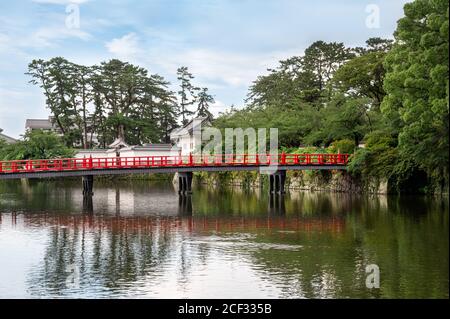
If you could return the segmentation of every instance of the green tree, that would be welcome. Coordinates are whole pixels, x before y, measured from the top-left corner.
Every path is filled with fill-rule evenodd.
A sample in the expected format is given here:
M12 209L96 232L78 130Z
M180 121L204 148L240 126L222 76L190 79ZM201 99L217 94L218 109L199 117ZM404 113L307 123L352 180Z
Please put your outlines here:
M52 114L52 118L62 133L68 146L81 146L85 148L92 147L94 134L98 137L100 146L105 147L119 136L132 144L139 144L163 140L167 141L168 131L174 128L176 108L174 94L167 89L169 83L157 75L149 75L147 70L119 60L113 60L89 67L75 64L61 58L53 58L48 61L40 60L35 60L30 64L28 73L32 78L31 83L38 85L42 88L46 97L47 105Z
M350 49L345 47L343 43L335 43L337 42L328 43L321 41L317 41L305 50L305 54L302 61L303 67L302 75L310 80L309 86L310 90L315 91L317 96L321 95L324 90L336 71L346 62L354 56ZM329 89L327 96L328 99L331 95L331 92Z
M125 134L127 128L131 129L131 124L128 120L128 117L132 111L133 106L137 104L140 96L143 91L147 75L147 71L142 68L114 59L107 62L101 63L98 75L100 78L99 84L97 88L102 95L105 106L109 113L107 123L114 127L115 135L116 138L126 139Z
M448 61L448 34L449 4L447 0L417 0L404 6L405 17L399 20L397 29L395 33L396 43L386 58L385 65L387 71L384 86L387 95L382 104L382 111L390 121L392 126L398 128L399 150L403 156L411 159L420 167L426 170L430 175L435 176L440 180L448 182L449 152L449 113L448 96L449 92Z
M105 145L111 143L114 138L121 138L131 144L140 144L160 141L167 131L167 123L173 123L173 118L168 118L167 108L169 107L175 110L175 105L167 102L174 101L174 94L167 89L169 83L164 78L158 75L149 75L146 69L118 60L111 60L96 67L96 71L92 78L94 102L96 108L95 117L99 124L100 142Z
M365 135L370 129L369 123L370 117L370 104L367 98L349 98L342 95L335 97L327 106L327 107L320 112L322 119L319 127L315 127L305 139L307 143L318 146L323 145L328 146L335 140L349 139L353 140L355 145L359 145Z
M72 158L74 154L73 150L65 146L62 139L54 133L42 131L43 130L29 131L24 135L24 139L14 144L0 146L0 159L5 160L16 160L39 159L68 158Z
M275 69L269 69L268 75L258 77L250 88L246 102L253 107L264 107L268 105L276 105L284 108L288 108L300 110L306 103L311 103L320 108L325 100L331 98L331 91L327 87L336 70L347 61L355 55L350 49L345 47L343 43L327 43L323 41L317 41L307 48L303 56L297 56L281 61L279 67Z
M75 77L73 81L76 92L73 96L73 103L75 106L75 112L77 121L77 125L80 129L82 133L82 145L85 150L92 146L92 135L90 139L88 136L89 125L91 128L96 125L95 118L91 118L91 123L89 123L89 117L90 113L89 106L92 101L93 97L92 90L91 86L92 86L91 80L93 71L91 67L82 66L72 64L72 75ZM77 110L77 106L79 106L79 111Z
M331 144L330 151L333 153L339 153L352 154L355 150L357 146L353 140L347 139L344 139L335 141Z
M374 51L359 56L352 59L338 69L335 74L333 81L333 83L339 91L348 93L350 95L356 97L366 97L372 99L374 108L375 106L378 110L385 96L385 92L383 88L383 84L385 75L385 70L383 65L386 53L384 52Z
M52 114L54 122L63 134L67 145L72 146L81 140L81 130L76 126L77 120L77 107L76 94L77 80L73 73L75 67L72 63L61 57L57 57L48 61L40 60L34 60L29 64L27 74L32 77L31 83L39 86L43 89L46 99L46 103Z
M391 50L393 46L394 42L394 40L390 39L385 39L377 37L373 37L375 38L369 38L366 42L366 47L358 47L353 50L360 55L363 55L367 53L376 52L387 52Z
M162 99L161 102L158 117L162 132L161 139L164 143L171 143L170 132L174 129L178 127L177 118L178 115L177 110L177 103L172 96L168 97Z
M197 97L198 106L197 109L197 115L201 117L205 117L209 119L210 119L214 118L209 110L210 105L214 103L215 103L214 97L208 93L208 89L206 88L202 88Z
M180 67L177 71L178 79L180 82L180 90L178 91L180 103L179 112L181 116L183 126L190 121L187 119L195 113L188 108L195 103L197 98L196 92L200 89L192 85L191 80L195 78L189 71L187 67Z

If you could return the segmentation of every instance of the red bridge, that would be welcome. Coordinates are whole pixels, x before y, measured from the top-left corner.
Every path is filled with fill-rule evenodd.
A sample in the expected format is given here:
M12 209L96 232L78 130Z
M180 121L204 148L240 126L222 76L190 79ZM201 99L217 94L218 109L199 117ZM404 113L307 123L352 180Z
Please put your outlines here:
M178 156L138 157L123 158L119 157L107 158L82 158L33 160L5 161L0 162L0 179L45 178L82 176L87 179L83 183L85 192L92 192L92 176L105 175L136 174L163 173L180 173L180 192L190 192L193 172L202 171L210 172L229 171L258 171L270 174L271 190L273 182L273 189L280 192L284 192L284 183L286 170L331 170L346 169L349 158L349 154L282 154L277 155L252 155L248 154L240 155L200 155Z

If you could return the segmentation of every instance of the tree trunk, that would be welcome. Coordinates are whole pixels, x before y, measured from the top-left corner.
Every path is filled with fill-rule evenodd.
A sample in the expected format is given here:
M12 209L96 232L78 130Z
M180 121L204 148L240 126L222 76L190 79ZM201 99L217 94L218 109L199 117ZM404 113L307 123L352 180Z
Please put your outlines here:
M119 124L118 129L118 138L123 140L124 142L125 140L125 133L124 126L123 124Z

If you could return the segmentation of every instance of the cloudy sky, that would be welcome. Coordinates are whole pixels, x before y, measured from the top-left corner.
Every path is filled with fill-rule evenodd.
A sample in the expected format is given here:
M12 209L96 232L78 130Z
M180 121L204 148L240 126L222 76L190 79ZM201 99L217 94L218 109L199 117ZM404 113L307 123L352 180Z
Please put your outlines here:
M391 37L398 19L402 17L404 0L161 0L18 0L0 2L0 126L6 134L17 137L24 133L25 118L46 118L49 114L45 107L45 100L40 89L28 83L29 79L25 74L29 61L38 58L46 59L57 56L62 56L76 63L91 65L113 58L118 58L144 66L152 73L158 73L176 85L176 69L183 64L196 76L195 85L208 87L217 100L212 112L217 114L231 105L242 106L249 86L257 76L265 73L267 68L274 67L280 59L301 54L314 40L339 41L349 46L363 45L367 37ZM78 11L80 19L76 20Z

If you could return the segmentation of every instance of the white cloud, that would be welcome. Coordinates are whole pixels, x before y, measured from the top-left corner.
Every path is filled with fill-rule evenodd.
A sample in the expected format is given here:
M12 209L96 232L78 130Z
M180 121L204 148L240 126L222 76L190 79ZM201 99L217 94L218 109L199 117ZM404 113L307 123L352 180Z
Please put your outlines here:
M0 87L0 115L0 126L7 135L17 138L24 133L25 123L26 118L45 118L48 116L48 112L44 106L45 104L45 98L38 88L19 88L15 87L11 88L5 87Z
M10 43L10 38L5 34L0 33L0 50L6 50Z
M35 3L46 4L62 4L60 5L69 4L80 4L88 2L90 0L33 0L31 1Z
M14 52L29 48L40 49L48 48L57 46L58 42L69 39L77 39L85 41L92 39L92 35L79 29L71 29L63 27L55 27L46 27L37 29L37 30L26 35L9 36L5 34L0 33L0 50Z
M176 87L176 70L181 66L187 66L195 77L194 85L201 87L207 87L213 92L221 92L236 88L240 91L247 89L258 76L266 73L268 68L276 67L279 60L303 53L303 49L295 49L277 52L243 52L212 49L213 48L192 48L183 38L173 34L162 32L158 30L147 28L141 37L134 33L129 33L119 38L116 38L104 44L109 53L123 60L135 63L146 68L152 73L157 73L167 76L172 82L172 86ZM217 113L225 110L225 105L218 101L214 107ZM232 98L237 103L241 103L243 96Z
M216 99L214 104L212 106L211 104L210 110L213 114L213 115L217 116L218 114L227 110L227 109L231 106L227 105L221 101Z
M256 53L235 53L206 49L188 49L178 48L180 49L164 54L163 58L149 60L149 62L156 61L165 68L167 73L172 73L176 71L176 68L182 65L188 66L193 74L202 82L199 84L213 88L214 85L237 87L247 87L256 79L258 75L264 74L268 68L273 67L278 64L279 60L302 52L299 50L295 50L287 52ZM158 56L158 49L150 55Z
M193 71L198 76L207 80L218 80L223 82L228 85L235 86L239 86L246 85L255 79L255 75L266 68L269 62L265 55L257 54L256 56L249 54L228 53L215 51L204 49L191 49L180 55L175 55L173 62L183 63L190 66Z
M45 27L47 28L42 28L31 34L29 38L21 42L21 46L24 47L28 46L31 47L40 48L51 47L55 45L55 41L64 40L70 38L76 38L81 40L86 41L92 38L90 34L79 29L73 29L62 27L63 28L53 27Z
M106 43L105 45L108 51L112 54L122 59L129 60L133 60L141 51L139 44L139 40L138 36L134 33L130 33L120 38L116 38Z

